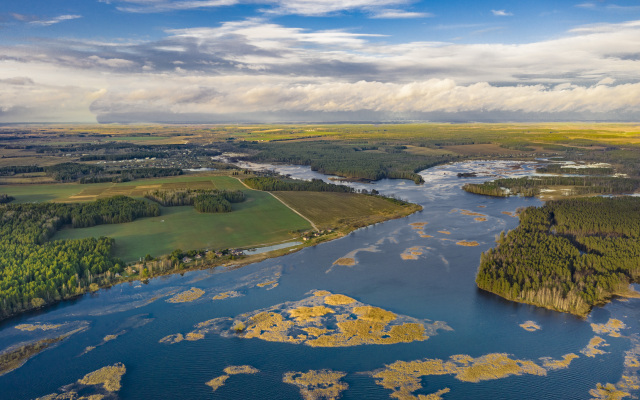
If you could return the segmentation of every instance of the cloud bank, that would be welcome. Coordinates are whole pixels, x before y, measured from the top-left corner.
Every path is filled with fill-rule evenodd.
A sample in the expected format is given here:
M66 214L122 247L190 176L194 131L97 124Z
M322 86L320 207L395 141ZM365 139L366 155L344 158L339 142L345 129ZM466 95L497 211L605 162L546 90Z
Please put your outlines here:
M558 120L573 116L584 118L631 118L640 114L640 53L636 48L640 40L640 21L585 26L575 29L556 39L524 44L462 44L435 42L388 43L385 36L340 30L314 30L286 27L261 19L246 19L210 27L167 30L161 40L119 43L73 40L52 40L36 42L28 46L0 48L0 122L18 122L27 115L49 121L104 120L118 116L146 122L162 116L184 122L185 117L197 115L198 122L237 118L248 121L252 115L272 120L292 120L295 115L308 116L316 121L381 118L429 118L429 114L506 115L536 119L535 114Z

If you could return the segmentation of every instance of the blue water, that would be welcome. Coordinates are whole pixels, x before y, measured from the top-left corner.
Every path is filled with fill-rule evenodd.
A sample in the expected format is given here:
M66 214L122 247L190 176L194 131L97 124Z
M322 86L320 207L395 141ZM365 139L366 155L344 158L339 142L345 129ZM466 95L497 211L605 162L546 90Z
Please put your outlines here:
M475 383L463 382L450 375L424 377L415 396L449 388L443 399L586 399L598 383L617 383L623 374L625 353L640 333L640 300L617 301L594 310L587 320L505 300L477 289L474 281L481 252L493 247L496 234L516 228L518 220L502 212L540 204L540 200L520 198L492 198L468 194L459 188L463 183L484 181L489 176L519 176L533 173L532 165L512 162L470 162L437 167L423 172L424 186L401 180L385 180L372 184L353 184L359 188L373 189L422 204L425 210L408 217L360 229L347 237L274 259L236 269L219 268L153 279L147 284L127 283L0 324L0 350L86 324L87 329L30 359L23 367L0 377L0 399L31 399L51 393L102 367L122 361L127 368L118 397L125 399L186 399L225 398L301 399L299 388L282 382L284 372L329 369L348 373L343 379L350 387L341 394L344 399L387 399L392 392L378 385L369 373L399 360L446 359L458 353L478 357L491 353L508 353L513 359L530 360L542 366L541 356L558 359L571 352L579 356L567 369L548 371L546 376L521 375ZM190 332L197 323L219 317L229 317L308 297L311 291L320 289L347 295L360 302L419 319L446 322L453 330L441 330L426 341L389 345L369 345L335 348L313 348L308 346L210 334L202 340L172 344L158 343L164 336ZM606 353L592 358L579 353L595 335L590 323L605 323L611 318L621 319L628 327L619 338L599 335L607 341ZM228 365L251 365L261 371L255 375L233 375L215 392L204 383L222 374ZM165 302L170 295L195 286L206 293L195 302L178 304ZM57 330L25 332L14 327L23 323L67 324ZM287 167L287 173L302 179L328 178L303 167ZM403 260L399 255L408 248L420 246L423 254L416 260ZM334 261L357 250L355 266L332 266ZM480 222L455 210L465 209L487 215L487 221ZM518 325L531 319L543 328L529 333ZM242 296L213 301L214 294L234 290ZM433 238L423 238L408 223L429 222L422 230ZM456 178L456 172L479 171L478 178ZM457 240L478 241L478 247L456 246ZM277 287L255 285L271 279L279 280ZM116 340L103 342L104 336L120 333ZM86 346L97 347L83 355Z

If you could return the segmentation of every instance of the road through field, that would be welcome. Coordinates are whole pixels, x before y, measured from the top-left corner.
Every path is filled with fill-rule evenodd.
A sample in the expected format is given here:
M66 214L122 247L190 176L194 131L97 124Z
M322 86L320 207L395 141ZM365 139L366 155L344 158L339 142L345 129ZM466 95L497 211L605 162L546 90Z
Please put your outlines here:
M318 227L308 218L290 206L281 199L272 193L271 192L267 192L285 206L298 215L304 219L309 222L315 231L319 231ZM251 190L257 190L252 188L251 188L243 182L240 178L235 178L243 185L248 189Z

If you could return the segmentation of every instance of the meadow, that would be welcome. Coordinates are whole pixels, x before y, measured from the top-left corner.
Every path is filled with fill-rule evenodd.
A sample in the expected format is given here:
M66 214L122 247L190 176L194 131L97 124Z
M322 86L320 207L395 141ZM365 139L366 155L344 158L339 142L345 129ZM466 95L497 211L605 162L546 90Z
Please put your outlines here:
M280 191L273 193L287 204L304 215L317 225L319 229L331 229L346 225L352 227L364 226L384 221L388 219L408 215L420 209L420 207L412 204L403 207L383 198L352 193Z
M64 229L56 233L52 240L107 236L115 239L114 255L126 261L135 261L147 254L157 256L169 253L176 249L219 249L256 246L277 243L293 239L299 230L311 229L310 224L267 193L246 189L236 178L226 177L181 176L176 178L155 179L117 184L73 185L48 185L55 192L43 193L42 184L31 188L33 192L40 186L39 193L19 193L15 196L20 201L30 198L42 198L46 196L57 196L56 201L88 201L117 194L141 197L146 190L161 188L203 188L237 190L244 190L246 198L245 202L233 204L233 212L217 214L199 213L191 206L169 207L161 207L161 215L157 217L142 218L130 223L102 225L79 229ZM68 188L61 190L59 186L91 187L79 191Z

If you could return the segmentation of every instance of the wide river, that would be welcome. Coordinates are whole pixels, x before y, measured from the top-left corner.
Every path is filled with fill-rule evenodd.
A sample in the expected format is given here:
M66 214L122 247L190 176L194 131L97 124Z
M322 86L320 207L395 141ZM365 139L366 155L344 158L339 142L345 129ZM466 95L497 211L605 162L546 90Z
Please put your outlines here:
M515 228L519 220L512 214L520 207L541 205L538 199L485 197L466 193L460 188L463 183L484 181L493 176L520 176L533 173L532 165L518 162L466 162L436 167L421 172L426 184L419 185L403 180L384 180L371 184L352 184L358 188L375 189L422 205L424 210L410 216L361 229L341 239L237 269L222 267L121 285L0 324L0 349L75 332L0 378L0 399L31 399L72 389L80 395L100 394L122 399L293 399L340 395L344 399L430 398L457 399L588 399L598 394L598 383L637 396L640 313L640 299L617 300L594 310L586 320L532 306L513 303L477 289L474 281L481 253L494 246L496 234ZM120 390L111 394L85 380L83 385L77 381L92 371L118 363L126 367ZM327 178L305 167L277 167L279 171L300 179ZM477 178L457 178L457 172L477 172Z

